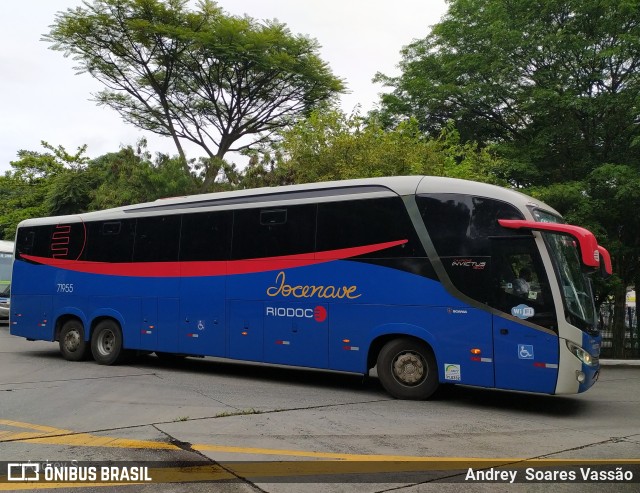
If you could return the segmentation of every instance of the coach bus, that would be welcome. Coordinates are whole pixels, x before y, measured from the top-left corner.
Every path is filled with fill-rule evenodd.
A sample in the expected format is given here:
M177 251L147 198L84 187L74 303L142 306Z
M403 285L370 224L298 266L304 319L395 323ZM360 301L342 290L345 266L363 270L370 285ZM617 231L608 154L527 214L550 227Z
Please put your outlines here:
M598 379L600 339L597 329L590 275L611 273L611 257L588 230L566 224L554 209L515 190L450 178L411 176L342 181L207 194L174 198L77 215L26 220L20 223L16 237L10 333L32 340L58 341L62 357L74 362L91 356L98 364L114 365L132 354L154 352L159 356L211 356L238 360L367 374L374 368L385 390L398 399L426 399L442 384L457 384L553 394L578 393L586 390Z

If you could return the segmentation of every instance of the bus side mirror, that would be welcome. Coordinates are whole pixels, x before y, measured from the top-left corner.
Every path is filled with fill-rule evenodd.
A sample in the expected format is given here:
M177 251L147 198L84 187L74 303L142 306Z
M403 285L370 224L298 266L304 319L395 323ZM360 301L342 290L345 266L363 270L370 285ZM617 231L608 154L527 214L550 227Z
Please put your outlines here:
M612 264L610 255L608 251L602 246L598 245L598 251L599 255L600 263L599 267L600 275L605 279L609 278L612 274Z

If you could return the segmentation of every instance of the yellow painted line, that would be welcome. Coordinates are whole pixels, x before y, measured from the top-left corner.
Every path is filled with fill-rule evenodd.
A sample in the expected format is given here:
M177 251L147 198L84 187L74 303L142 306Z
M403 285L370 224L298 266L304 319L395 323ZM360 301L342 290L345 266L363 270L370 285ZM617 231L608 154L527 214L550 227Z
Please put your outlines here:
M472 464L477 467L483 464L494 464L498 462L507 464L520 462L535 463L539 465L545 464L568 463L579 465L584 464L617 464L621 463L628 464L640 464L640 459L584 459L529 459L512 457L508 458L452 457L428 457L397 455L360 454L351 454L282 449L260 448L202 444L196 444L191 447L198 451L221 452L225 453L255 455L268 455L289 456L344 461L379 462L427 462L435 464L440 464L456 462Z
M0 425L37 431L41 434L44 433L50 434L61 433L73 433L68 430L64 430L48 426L21 422L10 420L6 420L0 419Z
M33 443L61 445L89 447L96 447L140 449L179 450L179 448L169 443L153 441L137 440L98 436L85 433L76 433L70 430L61 429L52 427L14 421L4 420L0 420L0 425L17 428L40 431L40 433L30 432L18 432L4 431L0 432L0 440L25 441Z
M551 459L497 458L457 457L426 457L399 455L353 454L299 450L232 446L211 444L193 444L192 449L203 452L216 452L234 454L278 456L331 460L337 461L386 462L429 462L435 465L456 462L463 462L480 468L484 464L494 464L498 462L509 464L523 462L535 463L540 465L547 464L569 463L577 465L584 464L640 464L640 459L615 459L591 460ZM163 442L115 438L99 436L46 426L0 419L0 425L34 431L24 432L18 432L4 431L0 432L0 439L43 444L65 445L69 446L161 450L181 450L177 446Z
M257 455L268 455L289 456L336 460L361 461L417 461L421 462L439 460L440 458L397 455L379 455L351 454L297 450L280 449L245 447L203 444L193 444L192 449L199 451L218 452L238 454ZM449 461L454 460L461 460L464 458L445 458ZM488 459L477 459L486 461ZM502 460L500 459L490 459L493 460ZM470 459L472 461L476 459Z

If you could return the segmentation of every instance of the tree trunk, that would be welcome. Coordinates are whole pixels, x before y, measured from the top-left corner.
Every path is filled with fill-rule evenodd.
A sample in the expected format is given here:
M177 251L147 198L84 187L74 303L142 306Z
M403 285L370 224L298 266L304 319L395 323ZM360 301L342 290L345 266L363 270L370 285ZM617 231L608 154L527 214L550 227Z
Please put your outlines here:
M615 287L614 296L614 317L612 330L613 332L613 358L622 359L625 357L625 349L624 345L625 341L625 335L626 291L625 283L621 283Z
M201 188L201 192L207 192L211 191L211 188L215 182L215 180L223 166L224 162L219 156L213 156L208 159L206 163L205 174L203 182Z
M637 298L638 296L638 289L640 286L640 272L636 269L634 277L634 290L636 294L636 303L634 312L634 319L635 331L633 326L630 327L630 333L632 334L632 346L635 350L633 353L635 358L640 358L640 324L638 318L639 315ZM635 334L635 340L633 337L634 332Z

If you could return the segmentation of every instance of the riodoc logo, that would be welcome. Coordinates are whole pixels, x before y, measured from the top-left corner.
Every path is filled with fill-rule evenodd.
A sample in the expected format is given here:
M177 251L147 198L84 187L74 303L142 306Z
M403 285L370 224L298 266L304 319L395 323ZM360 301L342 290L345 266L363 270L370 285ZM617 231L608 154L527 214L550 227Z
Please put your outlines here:
M266 316L270 317L289 318L301 318L314 319L315 321L320 323L325 321L327 317L327 310L322 306L317 306L313 308L276 307L268 306L266 308Z

